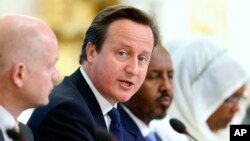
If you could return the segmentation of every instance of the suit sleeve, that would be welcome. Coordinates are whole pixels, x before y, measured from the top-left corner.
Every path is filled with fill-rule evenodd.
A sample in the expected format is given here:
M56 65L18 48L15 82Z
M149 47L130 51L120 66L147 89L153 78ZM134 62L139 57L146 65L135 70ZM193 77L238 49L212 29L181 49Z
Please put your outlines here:
M48 112L40 123L39 128L38 126L37 134L33 137L35 137L35 141L60 141L64 140L73 141L91 141L95 140L93 138L95 133L94 131L95 123L92 118L89 109L87 109L87 106L82 106L87 104L74 102L72 101L68 101L66 102L60 103L60 104L56 106Z

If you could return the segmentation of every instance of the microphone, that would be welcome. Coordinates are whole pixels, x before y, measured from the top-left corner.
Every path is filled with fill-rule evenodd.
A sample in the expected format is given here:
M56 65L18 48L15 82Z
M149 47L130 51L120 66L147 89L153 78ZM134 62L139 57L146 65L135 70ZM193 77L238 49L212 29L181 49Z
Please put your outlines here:
M116 141L115 137L111 134L107 132L107 130L103 128L98 128L95 132L95 141Z
M193 139L195 141L199 141L191 135L187 130L185 126L182 122L177 119L172 118L171 120L170 118L170 125L171 125L173 129L179 133L187 135Z

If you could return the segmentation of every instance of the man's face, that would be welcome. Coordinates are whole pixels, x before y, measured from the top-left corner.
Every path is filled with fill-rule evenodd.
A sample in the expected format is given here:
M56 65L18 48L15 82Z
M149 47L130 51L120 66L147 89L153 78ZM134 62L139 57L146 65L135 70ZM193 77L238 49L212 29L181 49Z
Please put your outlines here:
M109 26L107 31L105 40L99 53L94 50L92 53L88 53L89 74L90 78L97 89L111 104L115 104L117 102L124 102L128 100L139 88L143 82L145 78L148 66L153 48L153 43L154 43L152 31L148 26L142 25L126 19L122 19L115 21Z
M130 101L133 106L134 104L134 109L131 109L139 118L145 120L143 121L147 122L153 119L158 119L162 118L166 115L166 111L167 109L170 105L172 101L173 93L173 85L172 81L173 77L173 68L171 60L169 54L162 48L156 47L154 51L153 52L149 66L146 78L139 90L131 99Z
M27 64L29 68L27 72L27 76L25 80L24 91L27 103L30 103L29 107L33 107L41 105L47 105L49 101L48 97L52 90L55 82L59 80L59 74L56 68L55 69L56 60L57 62L59 56L57 48L57 42L54 36L43 36L40 32L41 36L36 35L38 36L32 37L34 41L32 45L36 47L39 52L36 57L32 62Z

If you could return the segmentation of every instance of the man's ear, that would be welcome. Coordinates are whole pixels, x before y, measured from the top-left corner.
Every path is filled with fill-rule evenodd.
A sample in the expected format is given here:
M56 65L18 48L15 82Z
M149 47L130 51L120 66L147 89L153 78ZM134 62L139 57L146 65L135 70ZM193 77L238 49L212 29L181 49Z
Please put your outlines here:
M17 87L21 87L23 86L23 82L25 75L25 69L26 69L24 64L23 63L19 63L15 65L14 66L12 69L10 74L11 80L15 86L16 85Z
M93 43L89 42L87 44L86 50L87 60L91 65L93 63L95 54L95 45Z

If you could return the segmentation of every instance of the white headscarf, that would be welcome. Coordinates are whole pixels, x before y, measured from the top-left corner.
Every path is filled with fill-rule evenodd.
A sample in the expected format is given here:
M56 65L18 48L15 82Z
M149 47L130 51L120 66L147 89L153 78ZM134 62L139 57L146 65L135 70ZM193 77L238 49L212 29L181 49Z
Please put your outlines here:
M200 141L225 141L229 140L229 131L225 129L224 134L222 130L216 133L212 132L209 128L206 121L220 106L220 105L238 89L246 83L248 79L248 74L242 67L225 49L220 47L217 43L207 38L194 38L196 39L174 41L167 44L167 47L172 59L174 67L174 97L173 102L168 111L168 114L181 120L186 126L189 132ZM234 117L239 123L243 118L244 114L239 114Z

